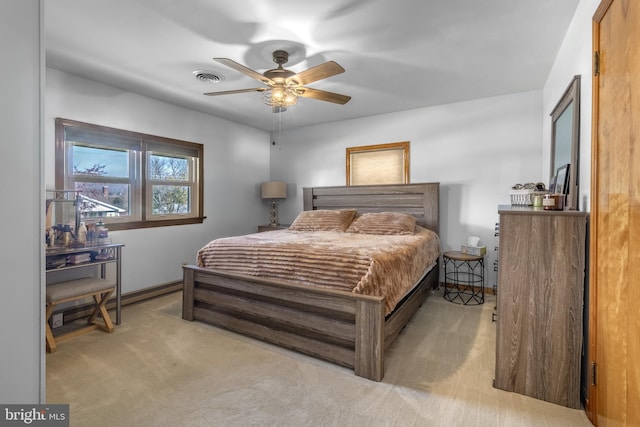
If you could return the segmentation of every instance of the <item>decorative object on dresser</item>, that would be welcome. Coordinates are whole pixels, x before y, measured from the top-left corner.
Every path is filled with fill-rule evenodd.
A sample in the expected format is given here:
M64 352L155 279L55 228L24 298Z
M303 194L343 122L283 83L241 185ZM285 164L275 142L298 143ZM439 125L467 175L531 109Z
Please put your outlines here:
M532 182L522 184L516 184L512 186L510 193L510 200L512 205L530 206L534 205L534 200L536 196L542 196L546 193L545 184L541 182L534 183Z
M544 197L542 201L542 205L544 210L564 210L565 195L557 193L549 193L544 195Z
M587 213L575 211L551 211L520 207L500 206L500 221L496 351L495 387L573 408L580 408L581 357L583 337L583 303L585 280Z
M570 177L569 173L570 169L570 164L566 164L558 167L556 175L555 192L559 194L566 195L568 192L570 184Z
M342 229L322 231L326 233L351 235L359 241L361 249L372 250L380 246L372 245L369 241L392 237L409 240L416 237L400 234L396 236L369 235L346 231L354 220L355 211L362 213L393 212L406 214L415 217L414 229L416 234L433 234L437 239L436 253L432 261L427 262L428 255L423 256L425 264L418 282L408 292L394 294L397 304L389 310L387 298L376 294L365 294L349 287L350 283L337 281L345 290L312 285L291 279L292 275L284 279L267 276L242 274L209 267L184 266L183 319L202 321L294 350L340 365L354 369L356 375L380 382L384 374L384 353L399 334L433 288L437 287L439 272L437 267L439 218L439 183L425 184L322 187L303 189L304 210L290 227L298 229L281 233L306 233L302 229L313 228L315 224ZM269 233L258 233L244 237L260 244L252 246L254 251L261 251L262 242L270 241ZM395 280L384 279L377 267L370 276L378 279L377 283L386 286L394 284ZM309 252L314 253L318 246L312 232L307 234ZM345 266L352 265L327 251L321 255L333 257L330 262ZM310 222L306 212L320 212L325 216L317 223ZM323 270L322 264L306 263L312 268ZM268 269L268 274L282 274L281 269ZM310 279L323 279L319 273L305 276ZM224 258L218 256L220 265L225 266ZM286 255L291 258L290 249Z
M281 181L270 181L262 184L261 189L261 198L264 199L271 200L270 224L273 228L279 225L278 210L278 199L286 199L287 194L286 191L286 183Z

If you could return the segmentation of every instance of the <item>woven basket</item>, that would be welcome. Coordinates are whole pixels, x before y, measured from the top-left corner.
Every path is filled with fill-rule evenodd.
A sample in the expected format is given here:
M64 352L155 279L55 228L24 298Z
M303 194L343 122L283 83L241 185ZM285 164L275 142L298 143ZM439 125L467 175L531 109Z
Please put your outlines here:
M533 206L533 200L534 196L538 195L542 196L547 193L545 192L536 191L528 189L521 190L510 190L510 196L511 204L514 205Z

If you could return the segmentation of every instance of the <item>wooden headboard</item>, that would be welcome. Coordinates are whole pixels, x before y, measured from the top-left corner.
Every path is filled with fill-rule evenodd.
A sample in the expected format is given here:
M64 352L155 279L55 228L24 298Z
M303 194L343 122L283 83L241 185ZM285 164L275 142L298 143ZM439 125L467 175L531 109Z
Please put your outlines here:
M416 217L416 223L439 234L439 183L419 183L415 184L379 185L317 187L303 188L303 202L304 210L331 209L339 209L356 208L360 213L371 212L401 212L410 214Z

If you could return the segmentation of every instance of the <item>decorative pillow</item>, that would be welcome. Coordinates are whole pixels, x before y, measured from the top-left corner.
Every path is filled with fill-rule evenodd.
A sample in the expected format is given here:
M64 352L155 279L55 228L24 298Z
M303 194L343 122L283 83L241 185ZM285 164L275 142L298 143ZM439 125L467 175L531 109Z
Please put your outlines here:
M348 228L356 214L358 210L352 209L344 209L342 210L310 210L301 212L288 229L298 231L344 231Z
M409 235L414 234L416 222L415 217L411 215L397 212L381 212L379 213L365 213L356 217L346 231L350 233L370 234L391 235Z

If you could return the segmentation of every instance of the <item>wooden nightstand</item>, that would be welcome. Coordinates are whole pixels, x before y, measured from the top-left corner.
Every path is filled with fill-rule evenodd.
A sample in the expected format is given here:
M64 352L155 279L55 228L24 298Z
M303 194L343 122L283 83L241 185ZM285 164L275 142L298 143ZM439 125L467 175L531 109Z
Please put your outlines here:
M265 225L259 225L258 228L258 232L272 231L275 230L285 229L289 228L290 224L278 224L277 226L273 226L269 224Z

